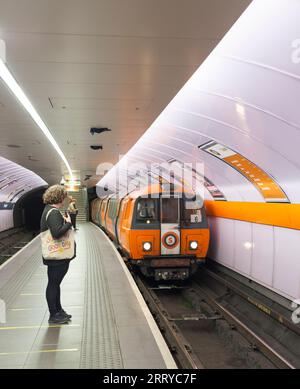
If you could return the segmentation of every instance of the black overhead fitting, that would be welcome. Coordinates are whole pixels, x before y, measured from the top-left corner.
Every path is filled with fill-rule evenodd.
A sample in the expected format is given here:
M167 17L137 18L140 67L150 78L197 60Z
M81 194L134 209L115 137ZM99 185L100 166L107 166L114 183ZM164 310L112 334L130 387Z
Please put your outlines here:
M91 135L98 134L102 133L103 132L111 131L112 130L106 127L102 127L96 128L98 127L93 127L89 129L91 130L90 131ZM93 150L102 150L103 148L103 146L98 144L99 145L95 144L97 145L92 145L89 147Z
M90 132L93 136L96 132L96 134L99 134L103 132L111 131L111 129L104 127L96 128L98 127L92 127L90 130Z
M101 145L90 145L90 148L93 150L102 150L103 148L103 146Z

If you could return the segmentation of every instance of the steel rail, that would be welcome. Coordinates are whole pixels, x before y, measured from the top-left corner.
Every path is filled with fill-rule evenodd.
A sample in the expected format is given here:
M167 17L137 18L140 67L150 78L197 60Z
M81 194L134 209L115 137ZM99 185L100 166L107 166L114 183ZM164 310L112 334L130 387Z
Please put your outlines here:
M216 299L219 296L215 296L212 292L209 292L202 287L197 283L193 284L193 289L198 296L205 299L206 302L222 315L225 320L236 328L250 343L254 345L271 361L279 368L284 369L295 369L295 367L275 350L265 341L261 337L257 335L247 326L236 317L227 309L219 303Z
M133 276L150 309L168 344L171 350L176 356L181 368L188 369L204 369L203 365L194 353L191 346L187 341L175 323L169 317L167 312L154 291L155 290L150 289L137 274L133 272Z
M266 304L251 296L234 285L229 281L223 278L217 274L213 271L204 268L205 273L216 280L221 283L227 288L235 293L267 315L271 317L278 322L282 324L289 329L294 332L298 335L300 335L300 327L296 325L290 320L286 317L277 311Z

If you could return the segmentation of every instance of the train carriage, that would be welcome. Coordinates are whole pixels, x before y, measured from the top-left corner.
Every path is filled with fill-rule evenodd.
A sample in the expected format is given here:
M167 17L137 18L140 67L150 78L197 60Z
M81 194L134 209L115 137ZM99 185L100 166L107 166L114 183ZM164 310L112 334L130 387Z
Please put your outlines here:
M100 217L93 213L93 221L104 229L109 236L119 247L122 252L132 264L138 266L146 276L153 277L157 280L187 279L205 260L209 243L209 231L203 201L198 199L191 191L183 191L183 187L174 187L172 191L164 190L161 185L153 185L144 189L135 191L120 197L111 196L104 199L95 199L94 203L101 203L99 213ZM93 209L99 209L95 204L93 204Z

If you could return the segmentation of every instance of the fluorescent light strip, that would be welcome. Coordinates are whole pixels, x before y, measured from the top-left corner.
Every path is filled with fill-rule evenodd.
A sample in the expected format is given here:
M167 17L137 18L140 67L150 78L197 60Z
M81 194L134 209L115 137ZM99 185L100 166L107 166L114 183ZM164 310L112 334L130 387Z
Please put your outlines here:
M30 115L34 121L39 127L51 143L54 148L57 152L65 164L70 175L71 180L73 180L72 170L64 154L57 143L44 122L39 115L23 91L8 69L4 62L0 58L0 76L5 83L24 107Z

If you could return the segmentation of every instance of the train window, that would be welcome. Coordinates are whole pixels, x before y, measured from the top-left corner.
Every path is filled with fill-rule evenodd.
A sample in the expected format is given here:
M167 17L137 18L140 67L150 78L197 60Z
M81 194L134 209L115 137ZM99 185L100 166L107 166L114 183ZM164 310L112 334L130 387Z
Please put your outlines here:
M189 225L202 222L202 212L203 204L202 200L185 200L184 203L183 218L183 222L185 225Z
M117 203L116 199L111 199L109 203L109 217L112 219L114 219L116 215Z
M155 221L157 221L157 213L155 205L155 201L152 199L141 199L138 201L137 208L137 221L142 222L149 223Z
M161 223L179 223L179 199L177 198L161 198Z

